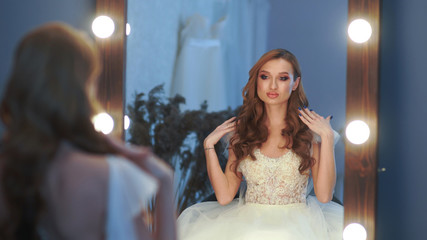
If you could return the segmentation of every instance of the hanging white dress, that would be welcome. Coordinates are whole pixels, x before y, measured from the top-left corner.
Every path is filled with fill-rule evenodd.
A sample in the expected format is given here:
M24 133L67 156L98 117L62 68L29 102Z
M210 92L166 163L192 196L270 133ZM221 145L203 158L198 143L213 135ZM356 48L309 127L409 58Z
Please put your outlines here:
M176 62L174 75L171 86L171 96L178 94L182 95L186 99L186 103L181 109L188 110L200 109L200 105L206 100L208 104L208 111L217 111L224 110L228 107L227 103L223 64L222 47L220 39L221 32L225 23L225 18L211 26L206 18L196 13L188 19L186 24L180 34L180 48Z

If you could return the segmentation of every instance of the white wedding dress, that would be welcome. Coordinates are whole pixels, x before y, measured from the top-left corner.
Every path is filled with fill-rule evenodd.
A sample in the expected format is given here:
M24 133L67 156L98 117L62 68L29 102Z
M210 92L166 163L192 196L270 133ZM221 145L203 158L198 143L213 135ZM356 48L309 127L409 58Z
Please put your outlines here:
M216 202L205 202L196 204L184 210L178 219L178 232L180 240L198 239L196 240L209 239L215 240L238 239L246 240L251 239L257 240L262 239L322 240L327 239L342 239L343 213L343 207L335 202L330 202L325 204L319 203L314 196L307 196L309 176L300 174L298 168L300 164L300 157L291 150L279 158L271 158L262 154L258 148L253 152L256 158L255 162L248 157L239 164L238 171L242 172L247 184L247 188L244 200L235 200L223 207Z

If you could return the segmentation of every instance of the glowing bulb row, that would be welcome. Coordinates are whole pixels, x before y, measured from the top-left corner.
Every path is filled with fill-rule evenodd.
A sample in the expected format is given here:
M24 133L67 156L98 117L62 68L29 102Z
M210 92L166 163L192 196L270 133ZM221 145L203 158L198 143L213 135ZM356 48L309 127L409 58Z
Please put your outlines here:
M110 17L106 16L98 16L93 20L92 25L92 30L95 35L100 38L107 38L111 36L114 32L115 30L115 26L114 22ZM129 23L127 23L126 26L126 35L129 35L131 31L131 28Z
M368 125L364 122L360 120L356 120L349 123L346 128L346 136L349 141L355 144L361 144L367 141L370 135L370 130ZM97 115L93 117L92 121L96 130L104 133L105 134L110 134L114 127L114 121L112 117L108 114L104 112ZM130 119L126 114L124 117L124 129L127 130L130 125Z

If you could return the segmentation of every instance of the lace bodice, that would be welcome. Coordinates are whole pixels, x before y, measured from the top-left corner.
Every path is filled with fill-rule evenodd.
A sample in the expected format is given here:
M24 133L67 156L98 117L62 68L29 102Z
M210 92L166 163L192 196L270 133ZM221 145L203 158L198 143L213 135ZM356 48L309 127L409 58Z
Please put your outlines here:
M270 158L262 154L260 150L256 149L254 153L256 160L254 161L248 157L239 164L238 170L241 171L245 178L247 183L247 188L245 198L247 203L254 203L276 205L284 205L294 203L305 203L306 199L306 191L308 180L308 174L304 175L300 174L298 169L300 164L300 157L291 150L279 158Z

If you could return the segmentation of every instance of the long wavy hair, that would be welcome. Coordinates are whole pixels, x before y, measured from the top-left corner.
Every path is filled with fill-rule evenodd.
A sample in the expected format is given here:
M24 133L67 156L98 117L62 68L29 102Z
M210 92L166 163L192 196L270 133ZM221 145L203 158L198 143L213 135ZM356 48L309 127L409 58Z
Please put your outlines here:
M7 217L0 224L0 239L39 239L37 232L38 221L45 205L41 190L47 170L54 159L55 154L61 141L67 141L81 150L93 153L115 153L102 135L94 129L91 119L98 105L93 90L97 84L97 79L100 72L100 56L94 45L87 36L62 23L51 23L40 27L26 35L19 44L15 52L13 66L6 89L5 94L0 106L0 116L6 128L2 141L1 163L2 167L1 189L6 203Z
M274 49L264 54L250 70L248 83L243 89L243 104L238 115L236 131L230 141L232 149L237 159L235 163L230 166L235 173L240 162L248 156L255 161L254 149L259 148L268 139L268 130L265 124L266 115L264 102L258 97L257 90L257 80L259 72L264 64L273 59L277 59L282 58L291 64L293 67L294 82L299 76L301 79L301 72L299 64L295 56L290 52L284 49ZM281 134L284 138L286 143L283 148L291 149L302 159L298 170L302 174L306 174L308 169L312 167L314 163L314 159L310 155L311 144L313 136L309 129L300 119L298 115L298 107L307 107L309 103L305 94L302 83L300 78L299 86L292 92L288 101L286 118L285 116L286 127L281 130Z

